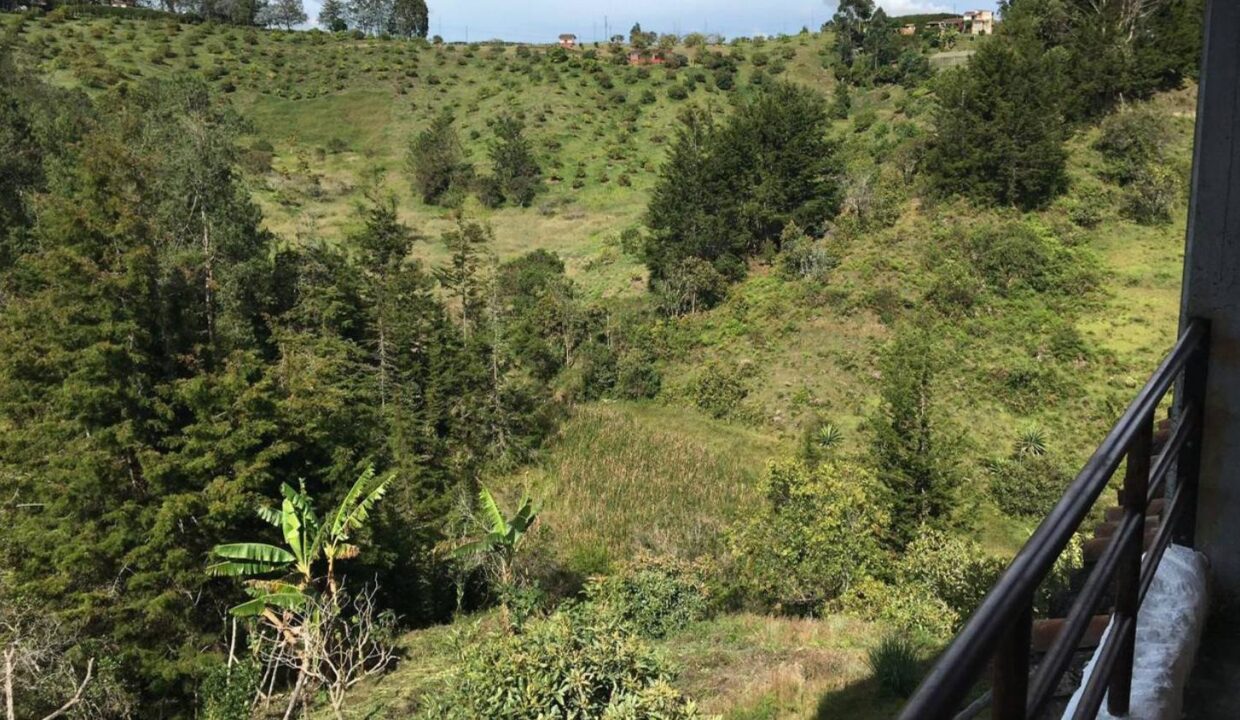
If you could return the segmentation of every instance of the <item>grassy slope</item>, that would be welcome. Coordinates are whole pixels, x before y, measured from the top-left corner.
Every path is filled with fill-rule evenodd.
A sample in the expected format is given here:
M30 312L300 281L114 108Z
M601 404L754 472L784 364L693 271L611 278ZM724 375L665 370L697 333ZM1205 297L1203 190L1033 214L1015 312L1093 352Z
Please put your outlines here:
M93 20L28 24L19 38L19 53L60 83L91 88L184 70L211 73L276 152L273 171L249 178L271 228L291 240L315 235L339 239L351 229L351 209L378 180L399 197L403 216L429 236L452 221L413 198L401 171L406 140L444 106L453 107L471 158L485 168L486 120L504 108L521 109L553 183L532 209L469 210L494 224L501 258L544 247L565 256L571 274L594 296L622 296L640 302L644 269L618 247L619 231L638 223L678 106L666 90L687 75L606 66L626 102L617 104L588 72L559 68L559 81L511 72L517 48L418 48L402 42L332 38L153 23ZM910 203L895 226L847 247L825 293L779 279L769 268L758 267L722 307L674 327L684 346L666 366L664 396L655 402L579 407L536 466L497 482L512 491L530 485L550 495L539 543L571 566L590 571L641 547L691 552L708 549L715 530L746 509L765 459L788 450L804 417L824 413L843 428L849 448L863 448L861 424L874 406L875 351L891 332L867 303L876 288L891 288L907 307L919 301L937 234L995 219L1003 214L957 205L924 208ZM1073 233L1099 255L1107 274L1099 300L1072 320L1097 351L1093 361L1075 369L1073 391L1032 410L1016 411L996 394L993 378L1013 353L996 333L956 338L963 362L945 385L943 401L970 432L977 458L1008 447L1019 430L1036 421L1067 456L1081 460L1171 342L1178 307L1183 211L1167 226L1147 229L1110 215L1095 229ZM822 698L821 717L885 717L891 713L865 679L864 651L877 631L843 618L803 621L727 615L664 643L685 670L681 683L711 709L732 718L806 717ZM410 660L393 676L367 691L360 707L399 712L447 666L447 628L409 634ZM688 387L710 361L752 367L743 421L714 421L688 406ZM760 51L795 50L785 76L829 93L833 82L817 55L830 38L814 36L767 43ZM1011 552L1030 529L984 503L977 509L976 530L992 552ZM1192 121L1192 93L1184 90L1156 100L1175 120L1176 162L1187 163ZM854 114L873 108L879 124L906 121L897 108L905 91L896 89L854 94ZM1072 141L1071 172L1076 185L1094 183L1098 162L1087 132ZM1052 228L1070 225L1058 204L1036 217ZM725 104L728 97L706 84L694 92L695 100ZM443 251L429 241L418 252L434 263ZM155 63L150 57L165 42L174 54ZM645 89L656 94L655 104L638 102ZM585 185L571 188L581 162ZM742 63L742 80L755 69ZM850 121L836 127L851 136Z

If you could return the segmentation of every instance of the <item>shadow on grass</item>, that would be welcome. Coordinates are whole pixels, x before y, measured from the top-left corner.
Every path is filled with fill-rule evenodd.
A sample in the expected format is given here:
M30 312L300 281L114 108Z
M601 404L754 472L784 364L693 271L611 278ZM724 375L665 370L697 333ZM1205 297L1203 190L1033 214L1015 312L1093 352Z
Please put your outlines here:
M820 698L814 717L818 720L888 720L894 717L903 704L904 698L894 697L884 691L872 676L856 681L840 689L828 692Z

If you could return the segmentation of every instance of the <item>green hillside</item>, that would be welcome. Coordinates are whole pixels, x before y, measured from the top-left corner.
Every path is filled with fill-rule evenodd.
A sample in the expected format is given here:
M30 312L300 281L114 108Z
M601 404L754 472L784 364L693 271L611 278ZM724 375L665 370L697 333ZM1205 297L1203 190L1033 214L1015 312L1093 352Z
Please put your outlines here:
M850 109L830 122L842 165L843 208L820 242L826 269L808 276L790 269L789 253L771 249L747 259L747 273L715 308L676 317L658 312L640 249L647 203L685 108L704 105L722 117L739 101L782 79L835 97L835 37L824 32L672 49L684 66L629 66L626 48L588 45L569 53L548 45L447 44L108 16L75 18L61 11L41 16L0 15L0 25L19 65L102 102L118 101L146 80L188 73L201 77L249 123L240 138L242 179L279 247L312 247L319 241L357 255L349 240L363 227L357 208L389 192L397 200L397 216L419 235L411 253L434 269L450 262L441 234L457 226L456 210L423 204L411 187L406 165L410 140L447 108L453 113L466 156L485 175L494 121L504 112L521 116L547 185L529 207L488 208L471 195L459 212L495 231L490 251L501 262L538 250L555 252L601 322L601 345L628 327L658 373L658 390L646 399L590 395L577 364L547 382L559 412L553 433L522 462L486 465L479 477L510 508L526 490L546 501L528 544L528 575L552 599L573 596L591 576L617 573L639 555L701 561L727 576L744 523L771 504L763 483L769 462L797 456L825 422L840 432L827 452L847 466L869 463L888 343L932 315L936 349L944 359L933 388L959 459L960 502L946 526L985 558L1009 558L1036 524L1037 515L1010 513L996 495L1015 447L1032 433L1044 447L1053 491L1084 460L1173 340L1177 318L1186 202L1181 181L1166 219L1137 223L1098 146L1098 122L1081 123L1068 140L1067 192L1031 211L933 194L920 173L936 98L924 82L852 87ZM899 622L835 604L780 614L711 586L722 609L651 643L678 671L674 687L725 718L887 718L899 703L873 679L866 655ZM426 708L452 676L463 637L496 624L495 611L479 609L451 624L407 631L396 671L360 686L348 718L407 717ZM1180 179L1188 176L1196 90L1189 84L1132 104L1163 124L1166 167ZM1019 270L1051 287L1005 286L988 275L959 269L1009 237L1025 238ZM936 63L948 66L975 49L968 38ZM736 73L707 68L712 52L731 60ZM940 638L928 631L919 658L929 657Z

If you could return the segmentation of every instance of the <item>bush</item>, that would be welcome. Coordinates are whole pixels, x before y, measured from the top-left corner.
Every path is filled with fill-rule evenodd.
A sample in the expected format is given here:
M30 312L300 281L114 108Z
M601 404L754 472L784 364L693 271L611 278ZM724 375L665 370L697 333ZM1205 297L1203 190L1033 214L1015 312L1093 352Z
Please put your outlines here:
M1108 204L1108 198L1106 193L1102 188L1086 186L1080 189L1076 194L1065 201L1069 219L1074 223L1083 228L1094 228L1104 219Z
M1005 563L1000 559L987 555L976 541L937 531L925 530L907 547L898 567L900 582L926 588L936 597L944 603L962 620L970 615L989 591L1005 567Z
M780 269L786 277L794 279L799 278L821 279L838 264L838 260L828 250L824 241L805 235L794 223L790 223L784 230L780 240Z
M204 679L200 691L203 720L247 720L251 719L250 706L259 682L259 670L252 661L244 661L234 664L231 668L223 663L213 666Z
M558 611L548 617L527 622L520 633L497 632L466 639L460 645L459 666L442 692L432 694L425 717L452 720L490 719L495 720L538 720L551 717L604 718L612 720L659 717L671 720L689 720L701 717L694 704L671 688L672 673L658 654L617 620L578 604Z
M937 641L945 640L951 636L961 619L946 603L925 586L911 583L900 583L894 584L867 577L852 585L836 604L839 610L873 622L881 622L900 632L912 633Z
M692 390L693 400L698 407L716 418L723 418L734 414L748 393L741 373L737 370L728 370L717 364L711 364L706 367L694 384Z
M1165 149L1170 139L1170 134L1163 117L1145 107L1120 111L1105 118L1100 125L1100 136L1093 147L1101 153L1106 165L1103 176L1121 185L1126 185L1137 180L1148 167L1163 163L1166 158Z
M890 696L906 698L916 689L921 677L921 672L917 649L913 642L902 634L892 634L884 637L879 644L868 651L868 664L881 692Z
M1026 454L1020 457L992 462L988 470L990 475L989 492L998 507L1006 514L1023 517L1042 517L1056 503L1071 480L1071 474L1048 455Z
M1084 252L1071 250L1041 229L1024 222L1015 221L981 228L971 236L968 243L972 264L990 288L1004 296L1014 295L1024 291L1080 294L1093 289L1097 282L1096 269L1091 257Z
M626 399L641 399L655 397L660 392L662 379L654 363L654 357L649 351L631 348L619 355L616 365L615 391L617 396Z
M672 558L645 557L629 561L611 576L592 579L586 588L586 595L598 610L641 636L656 639L665 637L707 616L709 595L703 567Z
M1123 197L1122 213L1127 217L1143 225L1165 224L1171 220L1171 215L1181 191L1180 179L1175 172L1162 165L1150 165L1137 171L1125 190Z
M675 316L694 313L714 307L726 297L728 287L726 277L710 263L697 257L688 257L681 260L665 277L652 282L652 289L658 297L660 306L665 313Z
M771 462L761 485L766 502L732 533L730 545L737 567L737 581L744 596L763 609L800 614L816 613L864 580L884 563L879 540L889 519L878 501L880 494L871 473L858 465L840 460L830 460L813 468L800 461Z

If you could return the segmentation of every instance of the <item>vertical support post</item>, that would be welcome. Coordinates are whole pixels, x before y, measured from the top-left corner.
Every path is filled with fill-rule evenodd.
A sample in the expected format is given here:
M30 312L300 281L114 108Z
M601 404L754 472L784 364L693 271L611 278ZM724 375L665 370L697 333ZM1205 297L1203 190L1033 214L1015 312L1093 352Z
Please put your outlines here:
M1107 700L1108 710L1112 715L1123 716L1129 711L1132 672L1135 654L1136 620L1139 607L1139 595L1142 555L1145 531L1144 525L1150 468L1153 433L1153 414L1143 418L1128 450L1123 492L1123 502L1126 522L1136 521L1136 531L1122 551L1117 574L1114 624L1117 628L1123 619L1131 619L1123 636L1115 639L1120 643L1110 678Z
M1027 720L1026 707L1028 694L1032 623L1032 598L1024 598L1022 604L1022 609L1003 634L996 649L992 665L992 720Z
M1203 412L1205 401L1210 340L1208 321L1200 320L1206 327L1205 335L1200 346L1186 363L1176 402L1178 423L1189 422L1193 425L1176 461L1176 489L1183 494L1182 505L1184 509L1173 531L1174 543L1187 547L1195 547L1197 507L1203 431Z
M1196 318L1210 319L1210 354L1199 457L1196 512L1193 545L1208 556L1219 599L1227 604L1240 598L1240 537L1236 520L1240 515L1240 454L1240 345L1240 211L1240 120L1240 3L1235 0L1205 0L1204 48L1199 89L1192 187L1186 243L1180 322L1181 333Z

